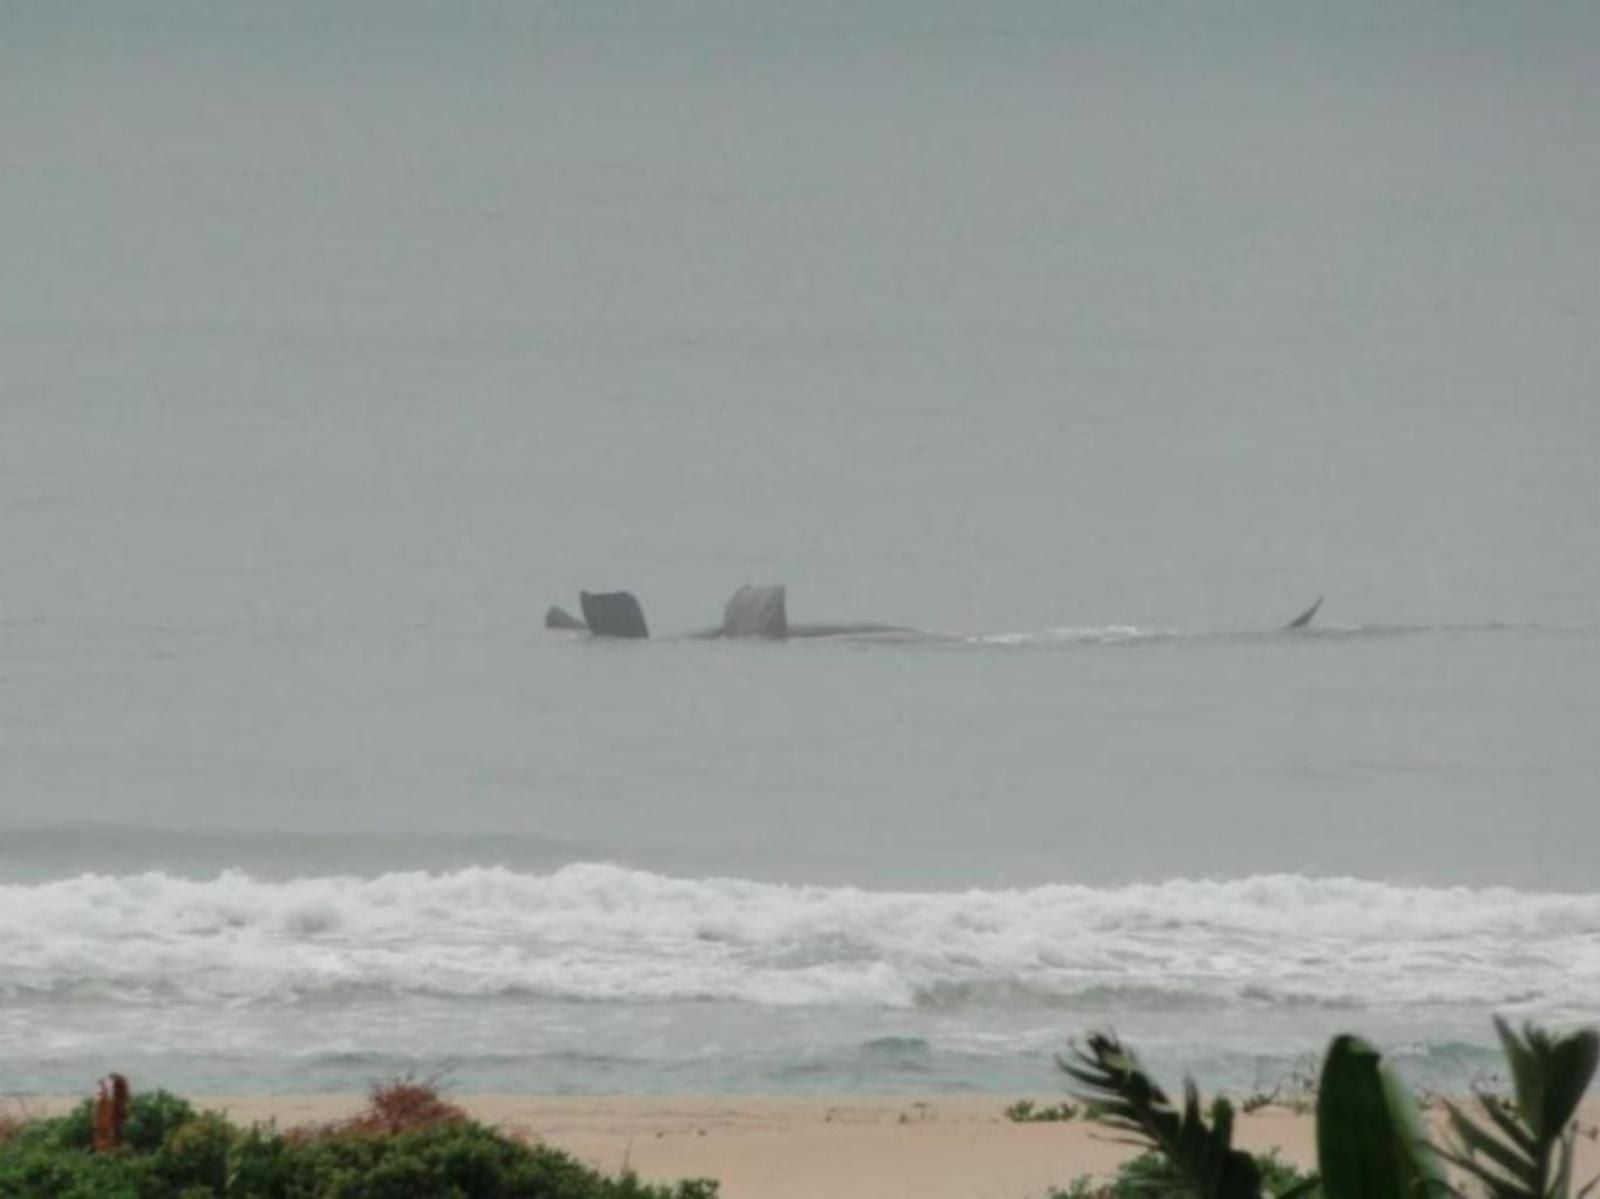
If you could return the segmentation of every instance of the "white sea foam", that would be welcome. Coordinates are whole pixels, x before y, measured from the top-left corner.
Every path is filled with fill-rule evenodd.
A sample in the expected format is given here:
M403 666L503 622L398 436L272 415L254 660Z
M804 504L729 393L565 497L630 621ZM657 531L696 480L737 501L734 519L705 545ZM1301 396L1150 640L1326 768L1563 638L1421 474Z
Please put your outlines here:
M1227 644L1261 642L1278 644L1400 638L1481 636L1508 633L1565 636L1593 636L1597 630L1593 625L1577 624L1557 625L1530 623L1492 622L1434 624L1378 623L1344 624L1323 621L1294 631L1291 643L1284 640L1285 629L1270 626L1228 629L1191 629L1124 624L1054 627L1040 630L991 633L959 638L959 644L982 647L1035 648L1083 645L1136 646L1171 642Z
M605 1001L716 999L767 1005L862 1005L893 1008L1025 1004L1406 1006L1416 1004L1587 1006L1600 1002L1600 895L1531 894L1507 889L1429 889L1285 875L1102 888L1066 885L953 893L901 893L670 877L601 864L580 864L537 875L495 868L264 882L234 871L202 882L159 874L80 877L37 885L0 887L0 993L15 999L213 999L247 1003L301 1000L363 992L448 996L517 995Z
M1108 625L1081 627L1057 627L1040 631L987 634L970 638L968 643L976 645L1016 647L1087 644L1094 645L1107 644L1111 645L1136 644L1169 640L1185 636L1180 630L1168 628L1148 628L1131 625Z

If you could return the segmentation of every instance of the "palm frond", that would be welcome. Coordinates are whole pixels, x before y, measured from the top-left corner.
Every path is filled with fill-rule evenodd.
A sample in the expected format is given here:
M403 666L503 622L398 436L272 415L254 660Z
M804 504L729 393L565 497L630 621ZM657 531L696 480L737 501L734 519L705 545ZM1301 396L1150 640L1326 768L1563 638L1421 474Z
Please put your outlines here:
M1208 1126L1198 1092L1192 1081L1186 1081L1181 1112L1113 1034L1090 1034L1085 1047L1071 1046L1070 1056L1058 1058L1059 1067L1076 1082L1079 1095L1095 1106L1097 1120L1162 1153L1196 1199L1262 1199L1262 1186L1256 1162L1248 1153L1231 1147L1233 1112L1231 1104L1220 1098L1213 1102Z
M1557 1037L1529 1023L1520 1033L1498 1016L1495 1023L1513 1080L1514 1101L1482 1093L1477 1097L1478 1119L1454 1103L1445 1104L1456 1145L1440 1155L1481 1184L1492 1199L1565 1199L1571 1192L1572 1148L1571 1121L1600 1061L1600 1037L1592 1028Z

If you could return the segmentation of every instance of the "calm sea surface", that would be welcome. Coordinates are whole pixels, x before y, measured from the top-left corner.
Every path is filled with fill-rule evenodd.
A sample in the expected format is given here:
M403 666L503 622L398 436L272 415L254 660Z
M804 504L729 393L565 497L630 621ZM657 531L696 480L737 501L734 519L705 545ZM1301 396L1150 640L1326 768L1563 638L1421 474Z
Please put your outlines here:
M1271 1084L1344 1028L1369 1033L1429 1082L1462 1086L1492 1063L1489 1012L1567 1022L1600 1018L1600 153L1600 20L1582 5L1356 4L1320 17L1247 1L1188 16L1139 5L420 4L106 3L55 13L0 5L0 1089L78 1092L110 1068L189 1091L345 1089L406 1069L489 1090L1049 1089L1066 1039L1110 1023L1160 1065L1228 1085ZM671 639L711 623L741 583L787 582L791 620L884 620L929 634L769 644ZM639 594L657 639L612 645L542 628L544 607L617 586ZM1306 633L1277 630L1320 594L1327 601Z

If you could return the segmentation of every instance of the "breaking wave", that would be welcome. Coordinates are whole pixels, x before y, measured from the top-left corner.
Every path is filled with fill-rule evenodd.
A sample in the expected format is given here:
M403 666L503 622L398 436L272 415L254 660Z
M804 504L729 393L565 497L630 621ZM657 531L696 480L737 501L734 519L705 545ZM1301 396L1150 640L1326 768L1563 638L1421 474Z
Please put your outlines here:
M1104 888L1060 884L1029 889L915 893L670 877L604 864L576 864L542 874L494 868L263 882L239 871L195 881L162 874L96 875L0 888L0 998L49 1003L147 1003L178 999L237 1004L320 1002L357 995L463 998L509 996L596 1002L728 1001L756 1005L947 1009L1035 1007L1163 1011L1235 1007L1475 1005L1593 1008L1600 1000L1600 895L1531 893L1502 888L1412 888L1367 881L1275 875L1232 881L1178 881Z

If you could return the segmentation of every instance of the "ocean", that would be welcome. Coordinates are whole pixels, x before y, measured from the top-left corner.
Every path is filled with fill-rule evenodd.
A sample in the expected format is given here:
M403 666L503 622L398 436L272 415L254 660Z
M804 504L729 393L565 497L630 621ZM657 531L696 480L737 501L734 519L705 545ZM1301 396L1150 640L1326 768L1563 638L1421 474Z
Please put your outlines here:
M1328 1035L1357 1030L1385 1046L1420 1085L1459 1090L1498 1071L1490 1014L1571 1025L1599 1016L1600 542L1600 16L1583 4L1044 4L335 0L331 4L96 0L0 10L0 1091L84 1092L107 1071L197 1094L350 1090L406 1073L472 1092L1057 1091L1056 1053L1092 1029L1116 1028L1160 1071L1264 1090L1307 1072ZM920 632L773 643L690 640L741 583L786 583L791 620L881 620ZM638 594L655 636L623 644L543 628L544 608L613 587ZM1322 595L1308 630L1281 627Z

